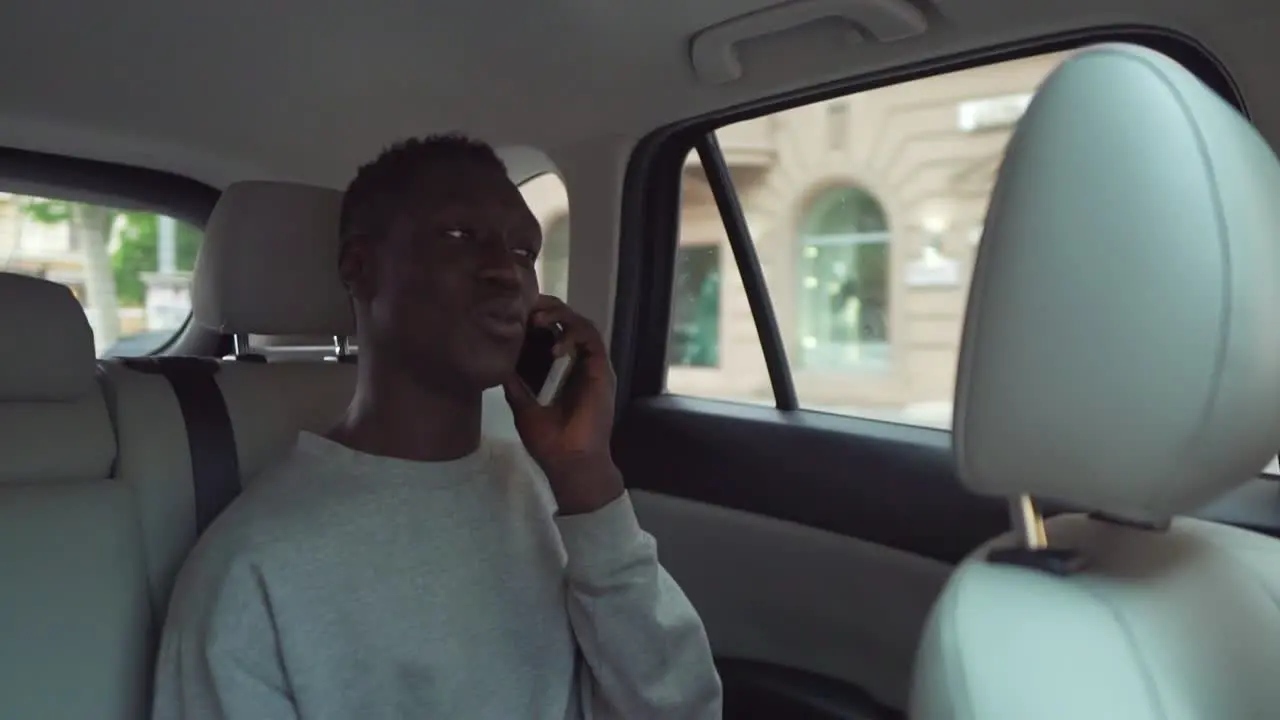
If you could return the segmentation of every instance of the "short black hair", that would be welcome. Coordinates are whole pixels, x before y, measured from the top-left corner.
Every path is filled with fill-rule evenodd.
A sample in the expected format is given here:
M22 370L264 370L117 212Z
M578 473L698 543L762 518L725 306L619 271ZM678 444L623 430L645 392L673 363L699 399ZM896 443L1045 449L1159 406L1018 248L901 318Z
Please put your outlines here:
M467 165L487 166L506 174L505 164L490 145L459 133L443 133L399 141L388 146L373 160L360 167L344 193L339 220L339 237L344 243L356 236L366 235L380 237L386 234L397 218L418 200L416 181L423 170L431 167Z

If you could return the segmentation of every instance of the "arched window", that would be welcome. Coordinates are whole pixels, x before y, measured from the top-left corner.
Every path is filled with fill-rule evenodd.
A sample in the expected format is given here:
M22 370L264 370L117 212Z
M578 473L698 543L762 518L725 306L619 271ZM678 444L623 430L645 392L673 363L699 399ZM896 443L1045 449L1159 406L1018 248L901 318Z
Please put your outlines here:
M852 187L838 187L826 191L816 198L803 219L800 230L798 343L801 363L808 368L841 369L888 363L888 317L889 295L888 253L890 236L884 212L877 200L864 190Z
M568 215L562 215L549 223L543 235L543 242L537 265L540 288L542 293L564 299L567 293L570 232Z

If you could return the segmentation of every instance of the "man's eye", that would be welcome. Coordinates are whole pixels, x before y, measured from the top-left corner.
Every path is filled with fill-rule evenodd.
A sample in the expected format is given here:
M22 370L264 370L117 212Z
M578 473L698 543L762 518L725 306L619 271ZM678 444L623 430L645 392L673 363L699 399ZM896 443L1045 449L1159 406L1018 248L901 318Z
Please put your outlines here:
M530 249L524 248L513 248L512 251L518 255L532 260L536 258L536 253Z
M456 228L448 228L443 231L443 234L450 239L459 240L466 240L472 238L472 233L464 229Z

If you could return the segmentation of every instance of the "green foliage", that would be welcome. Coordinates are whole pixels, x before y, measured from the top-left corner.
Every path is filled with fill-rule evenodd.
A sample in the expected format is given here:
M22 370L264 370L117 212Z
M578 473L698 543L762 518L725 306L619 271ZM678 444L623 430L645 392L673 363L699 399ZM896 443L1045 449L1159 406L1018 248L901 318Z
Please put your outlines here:
M122 306L138 306L143 304L145 297L145 285L141 278L144 273L158 271L159 218L154 213L124 212L119 237L120 243L111 257L117 285L117 293ZM175 262L177 270L188 271L193 270L202 233L187 224L178 221L175 242Z
M71 216L71 204L64 201L50 200L39 198L32 197L23 199L22 210L28 215L39 222L50 224L55 224L69 221Z
M145 300L145 286L141 279L141 272L156 270L157 264L157 234L155 216L143 213L125 213L119 237L121 242L112 254L111 259L117 294L121 306L141 306Z
M142 279L142 274L158 270L159 223L157 214L143 212L119 211L114 219L118 232L118 244L110 256L120 306L142 306L145 300L145 285ZM56 224L71 221L71 202L33 198L27 198L22 206L25 213L38 222ZM176 267L181 271L193 270L202 235L199 229L178 221L176 235Z

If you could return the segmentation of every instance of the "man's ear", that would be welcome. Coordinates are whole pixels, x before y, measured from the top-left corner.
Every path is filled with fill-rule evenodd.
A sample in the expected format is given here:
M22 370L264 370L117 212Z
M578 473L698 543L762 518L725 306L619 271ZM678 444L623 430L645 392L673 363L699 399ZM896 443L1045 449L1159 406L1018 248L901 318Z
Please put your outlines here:
M370 249L365 237L353 237L345 240L341 243L339 251L339 275L341 281L353 298L366 299L371 294L372 286L372 263L369 255Z

